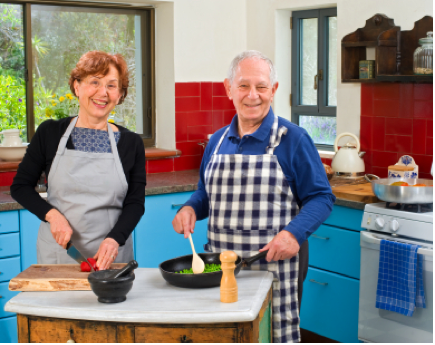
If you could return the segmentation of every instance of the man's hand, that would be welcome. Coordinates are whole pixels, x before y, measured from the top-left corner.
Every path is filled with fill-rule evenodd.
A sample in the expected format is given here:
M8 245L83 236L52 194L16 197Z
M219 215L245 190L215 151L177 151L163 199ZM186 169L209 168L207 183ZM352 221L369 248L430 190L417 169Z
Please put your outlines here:
M172 222L173 227L176 232L182 234L184 233L184 238L188 238L189 234L194 232L194 230L196 219L196 215L193 208L190 206L184 206L177 214L174 218Z
M274 261L289 259L295 256L299 251L300 247L296 239L293 234L286 230L282 230L264 247L259 251L262 252L269 249L269 251L265 259L269 262L273 260Z
M110 238L105 238L102 242L97 252L94 257L97 261L96 265L99 270L104 270L108 269L115 260L118 254L119 245L114 239Z
M55 209L51 209L45 216L45 220L49 222L50 226L50 230L55 241L65 249L72 235L73 231L68 221L59 211Z

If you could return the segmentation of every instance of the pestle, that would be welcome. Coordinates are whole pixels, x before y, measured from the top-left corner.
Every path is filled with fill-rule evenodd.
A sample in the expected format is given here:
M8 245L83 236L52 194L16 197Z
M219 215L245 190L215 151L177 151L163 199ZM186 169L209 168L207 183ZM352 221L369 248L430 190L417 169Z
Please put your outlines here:
M115 279L126 275L138 267L138 263L134 260L131 260L127 265L120 269L115 271L112 275L106 278L107 279Z

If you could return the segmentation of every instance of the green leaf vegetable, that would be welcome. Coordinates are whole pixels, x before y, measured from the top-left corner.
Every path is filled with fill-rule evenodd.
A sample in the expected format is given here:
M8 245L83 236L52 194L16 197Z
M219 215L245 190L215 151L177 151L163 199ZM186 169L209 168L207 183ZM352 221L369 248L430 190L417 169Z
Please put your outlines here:
M219 264L205 264L205 268L203 272L204 273L209 273L214 272L221 271L221 265ZM185 274L193 274L193 272L192 268L188 269L185 269L181 271L174 273Z

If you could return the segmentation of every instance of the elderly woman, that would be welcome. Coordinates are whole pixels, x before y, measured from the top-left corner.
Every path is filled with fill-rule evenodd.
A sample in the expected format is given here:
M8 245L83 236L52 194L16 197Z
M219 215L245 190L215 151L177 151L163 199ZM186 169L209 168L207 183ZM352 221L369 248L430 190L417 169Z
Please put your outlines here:
M37 244L37 255L38 263L48 264L75 263L66 253L65 247L70 240L83 255L95 258L99 269L107 269L112 262L127 262L133 259L133 248L131 234L144 212L145 190L146 181L144 145L140 136L120 126L108 122L109 115L116 105L122 103L127 95L129 82L126 62L120 54L112 55L99 51L92 51L83 55L71 73L69 81L70 88L79 101L79 109L78 116L55 120L47 120L40 125L31 141L11 187L12 197L42 220L39 230ZM34 188L43 170L47 177L47 202L40 197Z

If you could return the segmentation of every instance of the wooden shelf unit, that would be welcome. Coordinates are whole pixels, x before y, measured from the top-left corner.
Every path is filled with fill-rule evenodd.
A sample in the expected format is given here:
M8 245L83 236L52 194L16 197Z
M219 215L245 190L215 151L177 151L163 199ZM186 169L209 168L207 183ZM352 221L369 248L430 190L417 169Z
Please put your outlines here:
M401 31L399 26L394 25L394 20L382 14L377 14L366 21L365 27L357 29L356 31L345 36L342 40L342 82L346 83L353 82L363 83L384 82L430 83L433 83L433 75L415 75L413 72L413 56L415 49L419 46L418 41L421 38L426 37L426 33L433 30L433 17L427 16L415 22L414 29L407 31ZM375 70L375 78L371 79L359 79L359 60L366 60L366 47L375 47L376 51Z

